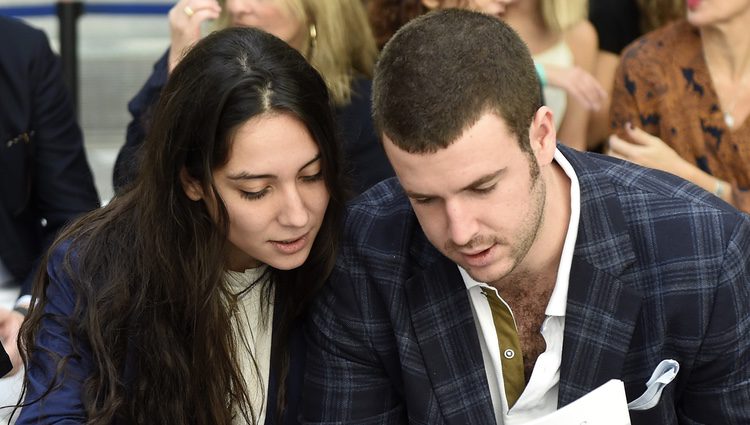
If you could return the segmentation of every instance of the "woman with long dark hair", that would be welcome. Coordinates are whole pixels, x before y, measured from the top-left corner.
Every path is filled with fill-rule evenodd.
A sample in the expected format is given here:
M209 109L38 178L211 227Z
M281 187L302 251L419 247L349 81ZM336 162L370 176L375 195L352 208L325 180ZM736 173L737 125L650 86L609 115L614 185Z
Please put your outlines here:
M233 28L215 33L198 42L172 72L157 106L136 182L103 208L84 217L61 234L48 255L45 273L40 273L34 288L34 302L21 332L26 370L25 401L17 424L35 423L138 424L184 424L295 423L305 357L300 322L308 302L332 269L343 202L339 160L332 109L324 81L301 54L277 38L257 29Z

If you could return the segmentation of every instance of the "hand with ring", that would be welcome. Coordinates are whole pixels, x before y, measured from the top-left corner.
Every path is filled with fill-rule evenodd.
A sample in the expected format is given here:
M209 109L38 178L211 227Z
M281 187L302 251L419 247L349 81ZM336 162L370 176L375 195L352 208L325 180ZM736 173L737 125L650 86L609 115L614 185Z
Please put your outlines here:
M201 38L201 27L202 23L208 20L214 20L218 18L221 12L221 8L217 0L179 0L170 10L168 16L170 27L170 36L171 40L169 56L169 72L171 72L188 49Z

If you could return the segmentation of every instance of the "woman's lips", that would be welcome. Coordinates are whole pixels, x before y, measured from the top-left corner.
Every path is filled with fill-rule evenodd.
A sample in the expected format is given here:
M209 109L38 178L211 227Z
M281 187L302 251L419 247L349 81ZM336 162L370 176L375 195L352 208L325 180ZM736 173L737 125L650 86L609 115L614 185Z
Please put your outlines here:
M306 246L307 242L308 233L307 233L295 239L291 239L280 241L270 241L277 249L285 254L293 254L298 252Z

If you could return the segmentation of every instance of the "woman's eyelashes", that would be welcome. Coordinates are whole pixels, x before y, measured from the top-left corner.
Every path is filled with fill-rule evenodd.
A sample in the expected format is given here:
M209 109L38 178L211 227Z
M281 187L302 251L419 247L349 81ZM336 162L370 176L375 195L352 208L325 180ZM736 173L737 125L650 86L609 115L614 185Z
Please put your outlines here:
M321 170L316 173L311 175L309 175L301 176L300 179L305 182L316 182L322 180L323 178L322 170Z
M255 191L244 190L240 189L240 191L242 198L250 200L257 200L262 198L268 194L271 190L271 186L267 186L262 189ZM300 181L307 183L312 183L321 181L323 178L322 170L314 174L310 175L304 175L299 177Z
M242 198L250 200L255 200L263 198L268 192L270 189L268 186L259 191L250 191L240 190Z

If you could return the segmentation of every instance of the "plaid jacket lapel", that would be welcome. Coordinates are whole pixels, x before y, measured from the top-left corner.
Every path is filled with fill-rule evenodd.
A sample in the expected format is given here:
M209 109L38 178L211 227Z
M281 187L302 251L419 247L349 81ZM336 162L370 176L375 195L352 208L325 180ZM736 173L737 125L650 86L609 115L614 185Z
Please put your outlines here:
M629 347L641 301L639 294L626 287L616 278L578 258L574 262L571 272L571 284L569 289L566 316L558 402L559 407L566 405L607 381L620 376L625 356Z
M439 409L446 424L489 423L495 422L479 341L466 289L455 264L443 257L406 282L406 293L415 334Z
M566 405L611 379L620 376L625 356L628 350L641 305L641 297L639 293L623 284L619 279L623 272L635 262L635 255L618 196L608 177L584 156L561 148L576 170L581 190L581 213L574 257L570 275L558 401L559 408Z

